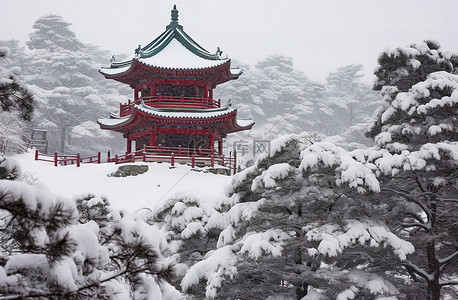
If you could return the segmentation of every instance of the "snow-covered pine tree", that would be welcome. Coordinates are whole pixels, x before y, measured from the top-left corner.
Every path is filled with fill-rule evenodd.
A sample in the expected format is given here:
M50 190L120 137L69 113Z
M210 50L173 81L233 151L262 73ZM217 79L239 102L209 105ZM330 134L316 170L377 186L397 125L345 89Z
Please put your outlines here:
M34 98L27 88L17 80L17 76L21 68L9 65L10 48L5 47L0 47L0 102L1 106L0 115L0 153L11 153L25 151L25 143L22 138L22 132L26 122L32 118L35 103Z
M326 97L335 110L334 119L338 119L343 127L347 128L362 121L366 118L371 116L377 106L377 102L373 100L377 98L376 93L370 89L369 85L364 84L361 80L363 76L361 73L362 69L362 65L348 65L338 68L333 72L329 73L326 79L327 83L326 88Z
M216 91L218 96L232 100L239 110L240 118L249 117L255 120L256 126L248 132L239 133L238 139L249 140L261 140L272 139L282 135L292 133L297 134L303 131L316 132L328 135L344 135L345 142L354 142L353 148L365 143L371 143L370 139L366 139L362 130L367 125L364 118L370 116L378 103L379 96L374 92L370 90L370 85L364 83L360 77L361 66L357 65L344 66L329 74L327 84L312 81L294 67L292 58L279 55L272 55L258 62L253 68L238 62L233 64L240 65L245 71L238 81L231 81L218 87ZM235 140L229 137L229 143Z
M175 300L182 299L181 294L168 283L174 276L173 262L164 258L161 254L166 247L165 239L156 227L147 225L144 221L123 214L111 207L106 199L87 195L82 196L73 201L55 195L42 186L12 180L20 178L20 167L13 159L0 159L0 209L1 213L0 244L0 299L129 299L148 300L152 299Z
M378 116L370 132L375 141L377 148L368 154L369 160L377 166L385 201L398 211L395 225L400 226L411 236L410 240L417 250L404 265L408 271L413 282L412 289L424 288L420 298L437 300L441 299L441 291L451 285L457 285L458 265L458 226L457 204L458 134L458 75L453 74L457 69L457 54L445 51L435 41L427 41L382 52L379 59L379 67L375 73L377 77L375 89L380 90L386 101L385 105L378 110Z
M10 69L7 69L0 64L0 97L1 109L4 111L17 111L21 119L28 121L31 119L34 109L34 98L27 88L16 79L16 76L20 69L14 67ZM0 62L3 62L10 54L9 48L3 47L0 50Z
M37 100L36 119L37 127L49 130L49 147L51 151L64 152L68 149L72 154L77 152L92 154L107 145L116 147L114 143L109 144L117 135L101 130L95 122L99 117L106 114L111 110L115 111L120 102L125 102L130 91L128 88L114 82L108 81L99 74L98 69L103 65L108 63L109 54L100 50L96 47L80 42L70 28L70 24L66 22L59 16L51 15L38 19L34 25L34 32L30 34L30 40L26 43L31 51L24 54L26 62L23 63L24 73L23 77L24 82L31 86Z
M292 59L281 55L272 55L258 62L254 68L248 68L242 64L245 69L242 77L238 80L229 82L217 88L216 93L226 99L231 99L238 108L241 116L253 118L256 122L256 128L246 133L257 139L273 138L283 134L298 133L307 130L312 131L317 129L320 118L327 122L330 118L322 118L323 114L331 113L323 99L324 86L307 78L304 73L294 68ZM323 124L320 129L326 128Z
M353 149L365 146L372 145L372 141L365 136L365 132L371 117L375 110L382 102L381 97L375 92L371 90L370 85L363 83L361 72L363 68L362 65L356 65L352 64L337 68L336 70L328 74L326 78L327 83L325 96L326 100L334 112L331 117L335 127L340 129L335 132L341 136L343 140L340 144L345 147Z
M269 297L282 296L286 299L300 299L307 296L316 298L357 297L373 299L379 296L398 295L397 280L390 275L397 262L413 251L412 245L391 233L383 222L384 208L371 205L360 192L378 191L378 183L372 171L355 159L355 155L331 144L319 142L310 144L311 135L305 134L301 136L286 136L273 141L271 156L259 157L254 165L237 174L234 178L231 197L203 203L197 199L176 199L154 214L163 231L168 232L172 243L177 244L175 257L186 272L181 282L182 289L199 300L205 296L211 299L265 299ZM382 264L388 258L393 264Z

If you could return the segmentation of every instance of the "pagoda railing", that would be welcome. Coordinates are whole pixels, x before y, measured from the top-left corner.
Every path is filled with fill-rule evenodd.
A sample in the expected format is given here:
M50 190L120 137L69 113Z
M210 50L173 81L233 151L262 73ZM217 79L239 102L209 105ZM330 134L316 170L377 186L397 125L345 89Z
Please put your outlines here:
M193 148L173 147L151 146L145 146L144 148L135 152L127 153L124 155L117 155L113 158L108 158L108 162L114 162L117 164L121 163L141 161L146 162L169 162L173 167L175 163L185 163L190 164L193 168L196 166L208 166L213 167L216 165L227 167L234 175L236 168L236 161L235 157L228 157L224 155L219 155L215 149Z
M151 107L158 108L168 107L173 108L197 108L201 109L218 108L221 106L220 99L216 100L208 98L189 97L179 96L165 96L157 95L159 96L143 97L134 101L129 100L128 103L120 104L120 117L123 117L129 115L132 109L135 104L139 105L143 101L144 104Z
M107 163L113 162L117 164L123 163L143 161L144 162L169 162L173 167L176 163L189 164L192 168L197 167L208 166L212 167L219 166L225 167L227 171L226 175L235 174L236 170L236 157L226 156L222 154L218 154L215 149L193 148L172 147L152 146L147 146L135 152L127 153L123 155L117 155L111 159L108 153ZM52 155L42 154L37 149L35 152L35 161L41 161L50 162L57 166L75 165L79 168L81 164L92 163L101 164L101 154L99 151L96 156L83 157L78 154L74 155L58 155L57 152Z

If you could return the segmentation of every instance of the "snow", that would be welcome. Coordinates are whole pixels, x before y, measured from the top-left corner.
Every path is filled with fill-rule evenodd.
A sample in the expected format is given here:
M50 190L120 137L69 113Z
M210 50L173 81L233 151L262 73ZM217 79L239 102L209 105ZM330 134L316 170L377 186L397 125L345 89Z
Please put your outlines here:
M373 247L377 247L383 244L389 245L393 248L393 252L398 256L400 260L405 260L407 255L414 252L414 248L411 243L401 239L392 233L386 228L378 224L364 223L357 220L348 220L346 225L343 229L332 225L325 225L309 230L305 236L310 241L319 241L319 244L316 250L321 254L326 256L333 257L341 253L346 248L356 244L364 245L367 241ZM315 250L309 250L309 252L315 253Z
M191 171L191 166L176 164L174 169L170 170L170 163L134 163L140 165L148 165L149 171L141 175L122 178L106 176L115 172L119 166L112 163L92 164L82 164L79 168L74 165L54 167L52 163L34 160L34 154L30 153L15 156L16 160L20 162L24 171L36 177L38 183L32 187L24 185L24 189L39 189L40 193L49 193L48 189L59 195L72 199L76 196L91 193L100 197L105 196L114 207L131 213L135 213L143 208L155 209L171 198L181 194L189 194L204 199L217 199L225 194L231 180L230 176ZM31 197L24 198L29 206L37 205ZM10 186L20 185L20 182L9 182ZM7 185L2 185L3 190ZM56 196L50 195L51 199Z
M281 256L282 244L283 239L290 238L287 234L278 229L271 229L264 232L258 233L249 233L245 236L243 242L242 240L243 245L240 250L240 253L246 254L253 259L257 259L263 255Z
M237 258L234 252L239 248L233 245L228 245L214 251L212 255L192 266L186 274L181 283L182 290L187 290L199 282L203 278L207 279L206 297L213 298L216 296L217 288L221 286L222 278L225 276L234 276L236 273L236 268L233 266L237 263Z
M130 119L130 115L126 117L108 118L99 118L97 122L100 124L107 126L115 126L127 121Z
M265 171L263 171L261 175L255 178L252 183L251 190L254 192L264 187L268 189L271 188L275 188L277 185L277 181L284 179L292 173L294 173L294 168L289 165L290 164L285 163L276 164L271 166Z
M144 54L145 57L137 56L135 59L144 64L155 67L169 69L199 69L216 67L229 61L228 58L213 60L203 58L193 53L184 46L176 38L172 38L165 48L155 55L148 57L148 52L156 51L158 47L163 46L163 43L158 44L156 48L148 49ZM103 74L110 75L115 75L123 73L129 70L132 66L133 60L123 62L115 63L109 68L101 68L100 70ZM241 75L242 70L234 68L230 70L232 75ZM166 37L164 41L165 43L170 37ZM186 39L185 35L181 34L182 37ZM207 52L201 52L207 55ZM168 35L172 35L171 31ZM191 40L190 42L195 45Z
M371 294L376 295L386 295L395 294L398 292L394 285L375 274L369 273L362 271L357 270L353 270L348 273L348 278L349 276L350 281L354 282L357 287L364 288L369 290ZM352 299L351 297L347 299Z
M365 192L368 189L376 192L380 191L380 185L374 174L369 167L357 161L344 149L333 144L324 142L320 142L311 145L301 152L301 164L299 169L305 172L312 171L319 167L320 163L327 167L336 167L336 184L339 185L346 184L350 187L355 188L361 193Z
M205 233L205 229L203 227L200 222L190 222L186 227L181 233L181 237L185 239L189 239L190 238L194 235L200 233Z
M102 67L100 70L101 73L103 74L110 75L114 75L123 73L130 69L131 65L130 63L128 66L113 68L106 68Z
M355 299L356 296L359 290L355 286L351 286L350 288L342 292L337 295L336 300L340 300Z
M135 105L134 107L139 110L159 117L170 118L213 118L223 116L231 113L237 110L235 108L227 107L211 109L201 109L189 111L184 112L183 110L175 111L164 110L162 109L150 107L146 105L142 104L143 105Z
M237 119L236 122L237 126L240 127L246 127L254 124L254 121L250 119Z
M228 59L218 60L208 60L200 57L196 55L183 46L178 40L172 39L168 45L161 51L157 54L151 57L147 58L139 58L138 60L143 63L152 66L164 68L183 69L197 69L214 67L222 64L228 61Z
M163 118L175 118L198 119L215 118L230 114L236 111L236 108L226 107L211 109L195 109L187 111L179 110L173 111L150 107L146 105L142 104L140 105L134 105L134 109L147 113L151 115ZM131 118L131 114L130 116L119 118L99 118L97 123L107 126L115 126L123 123L127 121ZM244 119L242 120L236 120L237 126L242 127L253 125L255 123L251 120ZM83 128L79 128L75 134L83 135L88 134Z

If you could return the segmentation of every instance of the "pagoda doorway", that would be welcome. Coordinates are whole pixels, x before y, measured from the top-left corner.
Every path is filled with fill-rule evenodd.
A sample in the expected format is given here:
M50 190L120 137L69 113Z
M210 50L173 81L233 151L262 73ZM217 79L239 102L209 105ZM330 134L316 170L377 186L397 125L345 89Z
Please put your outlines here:
M212 148L213 145L210 145L210 136L203 134L197 134L163 133L157 133L156 138L157 145L161 145L163 147L178 147L180 146L185 148L198 150L200 148L207 149Z

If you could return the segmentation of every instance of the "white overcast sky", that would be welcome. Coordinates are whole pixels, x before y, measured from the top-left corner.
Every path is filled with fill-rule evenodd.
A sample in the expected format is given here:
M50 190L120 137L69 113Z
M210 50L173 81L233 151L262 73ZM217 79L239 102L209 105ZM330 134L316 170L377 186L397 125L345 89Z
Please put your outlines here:
M366 79L370 80L380 52L387 48L402 46L428 39L435 39L445 48L458 53L458 0L172 0L0 0L0 40L16 39L26 41L34 23L39 17L51 14L59 15L72 24L71 28L82 42L97 45L115 54L122 53L131 55L140 43L143 47L165 30L165 26L170 22L170 11L175 3L179 11L179 23L184 26L184 30L202 46L213 53L218 45L229 57L252 65L271 54L282 54L293 58L295 67L301 70L311 79L324 81L327 74L338 67L353 63L365 65Z

